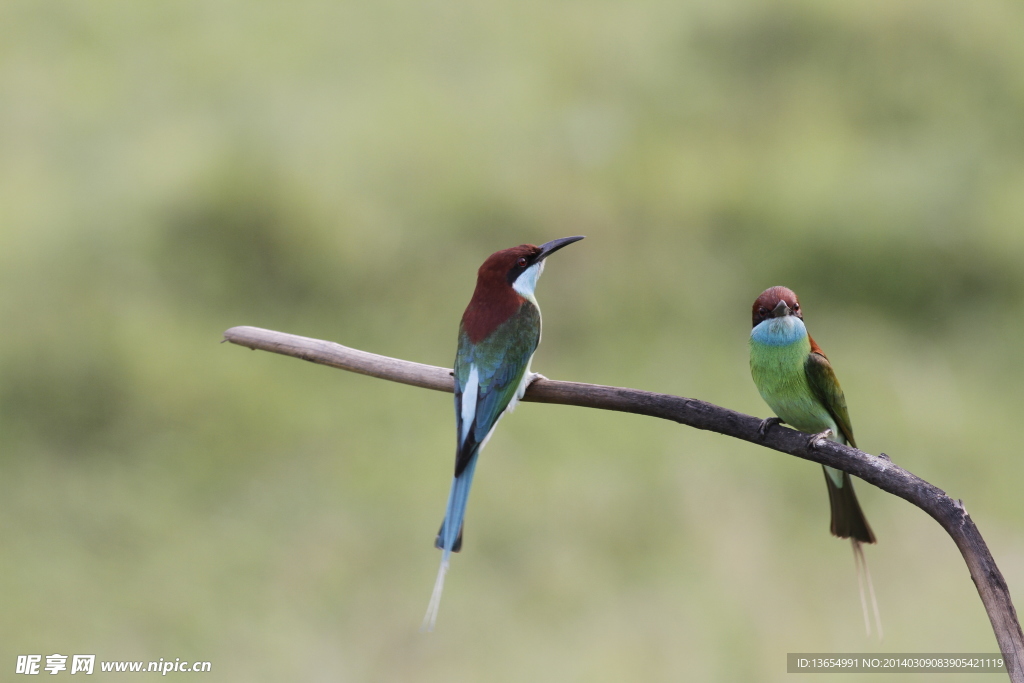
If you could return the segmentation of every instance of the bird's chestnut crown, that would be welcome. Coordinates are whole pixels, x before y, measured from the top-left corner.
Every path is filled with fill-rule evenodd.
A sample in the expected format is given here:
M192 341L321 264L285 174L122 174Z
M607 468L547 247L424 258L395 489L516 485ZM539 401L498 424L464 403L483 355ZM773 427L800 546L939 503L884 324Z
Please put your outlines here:
M487 258L479 270L478 277L481 281L503 279L511 286L522 273L545 259L553 253L570 244L583 239L582 235L556 239L539 246L526 244L496 252Z
M525 244L496 252L486 259L479 269L478 277L488 280L504 280L510 285L525 271L536 262L541 252L541 247Z
M756 327L759 323L776 316L775 312L780 302L785 302L790 314L794 315L802 320L803 316L797 295L791 290L782 286L776 286L767 289L756 299L752 307L752 327Z

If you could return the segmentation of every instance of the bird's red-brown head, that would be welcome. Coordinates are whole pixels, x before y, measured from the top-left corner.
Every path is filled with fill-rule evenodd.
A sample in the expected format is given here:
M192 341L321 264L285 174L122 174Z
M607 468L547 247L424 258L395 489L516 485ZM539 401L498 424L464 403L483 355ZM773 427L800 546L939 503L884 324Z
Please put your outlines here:
M517 312L524 301L533 300L533 292L546 258L556 251L583 238L583 235L553 240L539 246L525 244L496 252L487 258L479 268L476 289L462 319L462 325L473 343L477 343L489 335L502 323Z
M781 317L785 315L794 315L802 320L803 315L797 295L791 290L782 286L775 286L765 290L755 301L752 307L752 327L756 327L759 323L774 317Z
M478 287L483 284L493 287L511 286L519 276L531 265L535 263L541 248L530 244L525 244L495 252L487 258L478 270Z

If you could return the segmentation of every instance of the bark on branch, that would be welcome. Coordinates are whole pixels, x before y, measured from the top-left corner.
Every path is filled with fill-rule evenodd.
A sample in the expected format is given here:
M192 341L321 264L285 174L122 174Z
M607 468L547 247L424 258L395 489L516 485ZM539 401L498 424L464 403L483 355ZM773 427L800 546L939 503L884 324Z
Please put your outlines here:
M814 449L808 448L807 434L782 427L771 428L763 439L758 436L759 419L699 400L626 388L540 379L528 387L523 400L619 411L656 417L733 437L804 459L846 471L917 506L935 519L951 537L963 556L990 620L1011 680L1015 683L1024 683L1024 638L1007 586L983 538L961 502L951 498L943 491L891 462L887 456L876 456L827 440ZM451 393L454 388L451 370L392 358L349 348L335 343L242 325L225 331L225 340L243 346L295 357L316 363L388 380Z

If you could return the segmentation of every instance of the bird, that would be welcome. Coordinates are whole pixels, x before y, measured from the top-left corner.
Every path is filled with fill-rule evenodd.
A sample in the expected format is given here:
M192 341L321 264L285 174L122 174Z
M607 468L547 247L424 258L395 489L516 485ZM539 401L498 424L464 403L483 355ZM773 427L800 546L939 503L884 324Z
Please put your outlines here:
M573 236L553 240L539 246L525 244L495 252L479 267L475 290L461 320L453 374L457 443L454 474L442 524L435 540L435 547L443 552L431 599L421 629L431 631L435 624L451 553L461 551L464 516L479 454L502 416L513 410L531 382L543 376L531 372L530 364L541 338L541 312L535 296L535 289L549 255L585 237Z
M752 305L752 329L750 337L750 367L753 380L761 396L778 417L763 420L758 430L761 437L775 424L786 423L798 430L812 434L807 443L812 449L825 438L857 448L844 394L830 362L822 349L808 333L797 294L785 287L775 285L762 292ZM852 542L866 629L870 637L871 630L864 593L864 575L870 592L879 638L882 629L873 587L861 544L875 544L876 538L858 502L850 474L823 465L831 511L830 533L840 538L849 538Z

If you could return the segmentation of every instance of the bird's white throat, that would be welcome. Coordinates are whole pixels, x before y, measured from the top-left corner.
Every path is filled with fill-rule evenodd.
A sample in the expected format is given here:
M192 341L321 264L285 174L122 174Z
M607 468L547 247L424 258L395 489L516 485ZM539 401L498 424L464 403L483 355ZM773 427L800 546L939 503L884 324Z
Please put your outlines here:
M546 261L542 260L523 271L513 283L513 289L524 298L530 301L536 305L535 290L537 282L544 268Z

